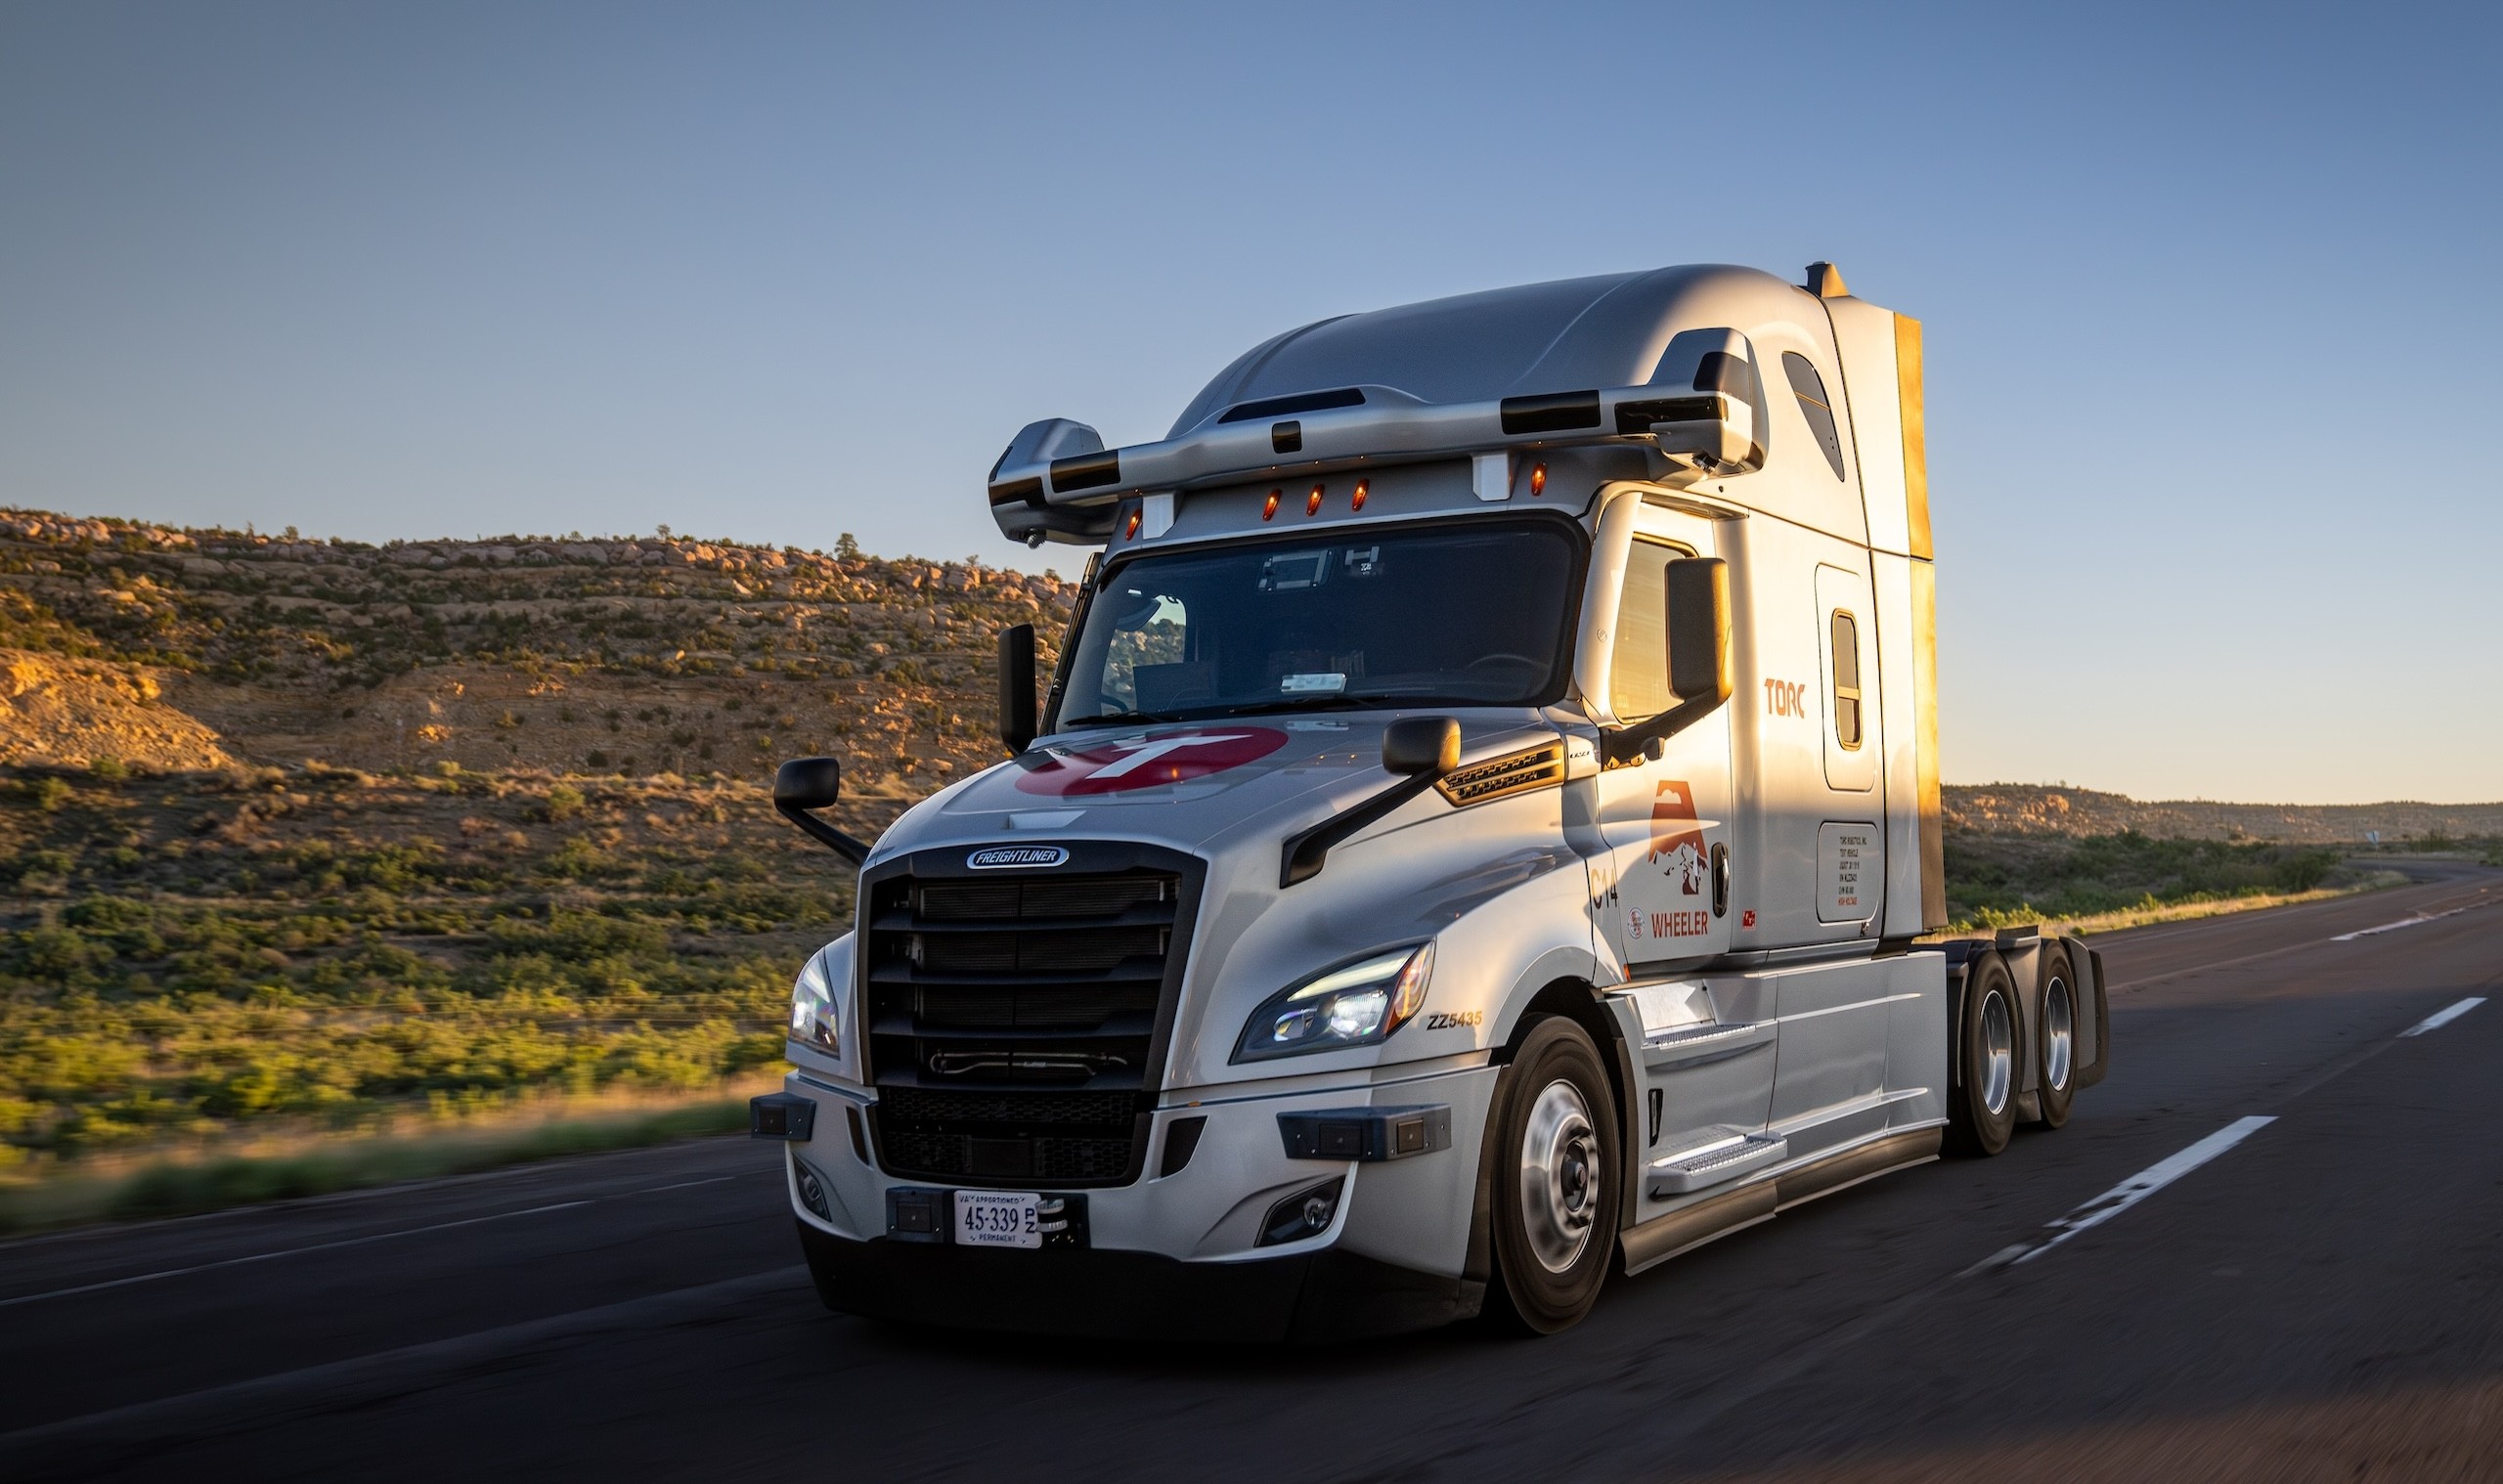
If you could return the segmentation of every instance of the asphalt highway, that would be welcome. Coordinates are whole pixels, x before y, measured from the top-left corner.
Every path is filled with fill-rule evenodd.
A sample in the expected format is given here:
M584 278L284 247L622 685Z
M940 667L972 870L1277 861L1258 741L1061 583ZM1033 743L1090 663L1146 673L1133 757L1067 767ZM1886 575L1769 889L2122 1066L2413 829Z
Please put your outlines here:
M1335 1350L1209 1352L927 1332L826 1315L806 1285L770 1145L725 1139L272 1207L0 1244L0 1478L636 1478L1409 1480L1550 1478L2503 1478L2503 871L2425 865L2416 885L2364 896L2098 938L2112 986L2113 1070L2060 1132L2024 1131L1998 1158L1931 1163L1813 1203L1630 1280L1616 1280L1582 1327L1547 1340L1501 1339L1471 1328Z

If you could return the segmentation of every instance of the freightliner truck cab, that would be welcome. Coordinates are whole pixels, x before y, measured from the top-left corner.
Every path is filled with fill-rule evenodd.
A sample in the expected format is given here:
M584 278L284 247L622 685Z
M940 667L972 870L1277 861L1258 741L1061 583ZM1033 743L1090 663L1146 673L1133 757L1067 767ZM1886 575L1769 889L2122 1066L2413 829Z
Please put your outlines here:
M1549 1332L1585 1315L1611 1270L1629 1275L1816 1196L1958 1149L1996 1154L2020 1119L2056 1127L2108 1062L2103 977L2084 944L2038 933L1944 943L1932 620L1918 324L1856 297L1821 263L1803 287L1747 268L1699 265L1522 286L1320 321L1256 346L1206 385L1160 443L1107 450L1090 427L1055 418L1018 432L989 476L988 506L1006 535L1100 547L1039 702L1031 629L1001 636L1003 763L918 803L869 847L813 815L838 796L837 760L798 760L776 779L782 811L860 865L856 926L810 959L794 990L786 1090L757 1101L753 1127L786 1142L789 1199L823 1301L856 1314L1064 1332L1293 1338L1381 1332L1478 1315Z

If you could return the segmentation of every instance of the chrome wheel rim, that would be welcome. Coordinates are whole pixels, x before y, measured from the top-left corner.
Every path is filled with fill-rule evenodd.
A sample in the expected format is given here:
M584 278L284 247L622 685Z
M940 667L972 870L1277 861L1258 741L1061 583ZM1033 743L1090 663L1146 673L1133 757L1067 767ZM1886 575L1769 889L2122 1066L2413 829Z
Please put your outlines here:
M1987 996L1981 1010L1982 1063L1980 1069L1981 1101L1987 1112L1996 1116L2008 1106L2013 1080L2013 1024L2008 1002L2003 994L1995 991Z
M1520 1201L1532 1255L1552 1274L1568 1271L1590 1244L1601 1193L1600 1142L1584 1096L1571 1082L1559 1079L1543 1088L1533 1103L1524 1128L1520 1164Z
M2066 1090L2073 1064L2074 1019L2070 990L2064 980L2054 978L2046 987L2043 1006L2044 1074L2047 1085L2056 1090Z

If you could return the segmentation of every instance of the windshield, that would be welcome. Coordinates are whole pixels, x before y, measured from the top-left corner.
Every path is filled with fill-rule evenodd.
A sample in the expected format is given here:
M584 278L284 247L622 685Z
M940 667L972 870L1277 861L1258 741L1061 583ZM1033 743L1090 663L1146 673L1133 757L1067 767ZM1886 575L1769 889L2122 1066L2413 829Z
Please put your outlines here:
M1135 717L1177 719L1285 710L1365 706L1546 704L1561 696L1578 548L1573 528L1545 519L1337 534L1324 541L1269 542L1130 559L1106 576L1076 644L1058 723L1063 727Z

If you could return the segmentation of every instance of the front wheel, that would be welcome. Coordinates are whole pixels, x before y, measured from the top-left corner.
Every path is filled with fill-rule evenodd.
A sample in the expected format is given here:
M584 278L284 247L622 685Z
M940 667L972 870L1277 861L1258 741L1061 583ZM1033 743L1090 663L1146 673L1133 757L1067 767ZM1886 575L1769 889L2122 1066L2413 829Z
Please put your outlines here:
M1581 1320L1597 1299L1614 1249L1619 1206L1617 1122L1603 1065L1589 1035L1570 1020L1548 1016L1534 1023L1512 1064L1505 1097L1490 1127L1497 1155L1491 1215L1499 1280L1493 1287L1498 1318L1536 1333L1555 1333Z

